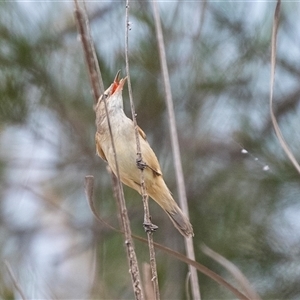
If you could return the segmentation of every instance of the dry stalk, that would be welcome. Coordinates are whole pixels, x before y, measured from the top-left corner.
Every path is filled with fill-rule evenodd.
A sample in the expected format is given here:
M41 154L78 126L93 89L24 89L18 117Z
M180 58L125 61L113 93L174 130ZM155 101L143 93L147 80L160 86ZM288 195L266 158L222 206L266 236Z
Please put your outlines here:
M118 161L109 117L106 100L104 100L106 115L115 159L117 180L116 188L117 190L117 200L119 203L122 227L125 235L125 242L127 253L127 258L129 266L135 299L140 300L144 299L141 283L140 274L136 254L134 248L134 244L131 235L130 223L127 211L122 185L120 181ZM87 64L94 97L94 101L96 104L104 89L102 79L90 32L88 20L85 10L81 10L77 0L75 0L75 17L83 48ZM88 198L92 191L89 185L86 188ZM91 183L91 178L86 178L86 184L92 184Z
M151 300L155 299L155 295L151 278L151 269L150 264L146 263L143 263L142 267L143 279L144 285L145 299L147 300Z
M179 145L175 119L173 103L170 82L168 70L163 36L161 23L158 9L156 0L152 1L156 32L159 52L161 67L165 89L165 97L168 110L169 120L170 132L172 147L176 176L177 183L179 195L179 199L180 205L184 213L189 217L187 200L183 175ZM191 274L191 287L193 299L197 300L201 299L200 293L200 289L196 269L189 265L189 270ZM185 239L185 246L187 255L190 259L195 260L195 255L194 250L193 241L191 237Z
M75 1L75 18L77 26L77 29L80 35L81 41L83 48L89 76L92 89L94 97L94 103L96 104L100 96L103 94L104 90L103 82L95 50L92 38L90 32L90 28L85 6L85 2L83 2L83 9L80 8L77 0L73 0Z
M191 300L190 291L189 287L190 283L188 282L190 282L190 278L191 274L189 271L186 276L185 284L185 288L186 298L187 300Z
M272 30L271 53L271 65L270 88L270 100L269 100L271 120L277 137L283 150L284 150L289 159L292 163L300 175L300 168L299 164L293 154L284 138L282 133L280 129L273 110L273 99L274 85L275 77L276 59L277 37L278 30L280 17L280 11L281 1L277 0L277 3L274 15L273 26Z
M141 191L143 203L144 211L144 225L147 235L149 251L151 271L153 287L154 291L155 297L154 299L159 300L160 298L157 270L156 264L155 251L153 243L153 232L157 227L151 223L150 212L149 210L148 197L145 185L143 169L144 164L142 154L141 152L140 139L136 117L135 108L133 100L129 68L128 47L128 39L130 26L129 21L129 0L126 1L125 36L125 50L126 72L127 78L130 103L131 106L132 118L134 125L136 141L137 157L137 165L140 166L141 175Z

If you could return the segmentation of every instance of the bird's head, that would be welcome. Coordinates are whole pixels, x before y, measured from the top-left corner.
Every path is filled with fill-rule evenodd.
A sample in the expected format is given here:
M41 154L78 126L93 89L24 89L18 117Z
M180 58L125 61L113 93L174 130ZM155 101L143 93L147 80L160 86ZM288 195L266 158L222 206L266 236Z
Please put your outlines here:
M96 115L96 123L97 127L99 126L106 117L106 113L105 104L104 102L106 102L107 107L109 115L111 113L113 113L122 110L123 112L123 104L122 91L127 78L127 77L120 79L120 71L118 71L115 77L114 81L109 87L99 98L97 103L94 108Z
M122 108L123 110L123 106L122 91L127 78L127 77L120 79L120 71L118 71L115 77L114 81L109 87L99 98L95 109L97 113L98 107L105 108L104 105L103 100L106 101L108 108Z

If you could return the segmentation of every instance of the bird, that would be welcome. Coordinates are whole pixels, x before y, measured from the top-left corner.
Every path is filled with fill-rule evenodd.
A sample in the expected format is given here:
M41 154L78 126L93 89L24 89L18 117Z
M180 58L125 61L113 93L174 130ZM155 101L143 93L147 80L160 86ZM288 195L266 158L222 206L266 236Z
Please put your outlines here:
M123 97L122 93L127 77L120 79L120 70L116 76L113 83L109 87L99 98L94 108L96 115L96 133L95 138L97 155L107 162L113 173L118 177L116 167L115 157L111 139L112 137L114 142L119 171L119 175L121 182L141 194L141 175L140 170L137 164L137 151L135 129L134 122L125 115L123 108ZM143 162L144 181L147 194L166 212L174 225L181 234L186 237L194 236L193 228L189 220L184 214L174 199L163 178L163 175L157 157L146 139L146 134L139 126L137 127L139 136L141 153ZM105 101L109 118L108 124L104 100ZM111 138L109 129L109 123L111 128L112 134Z

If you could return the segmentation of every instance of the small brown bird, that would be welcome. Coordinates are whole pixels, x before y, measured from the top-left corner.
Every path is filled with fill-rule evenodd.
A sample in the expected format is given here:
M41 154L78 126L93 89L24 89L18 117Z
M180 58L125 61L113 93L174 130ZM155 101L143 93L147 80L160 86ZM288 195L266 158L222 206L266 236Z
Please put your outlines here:
M96 141L96 149L97 153L103 160L107 162L116 176L116 167L105 108L104 101L106 102L115 146L119 169L120 179L123 183L141 193L140 175L140 171L136 163L137 155L135 132L133 121L126 116L123 110L123 102L122 93L123 87L126 81L126 78L119 80L119 71L114 81L99 99L95 107L97 132L95 137ZM174 200L169 190L164 181L158 160L154 152L146 140L146 136L142 129L138 127L140 138L140 144L143 162L145 163L144 174L145 185L147 194L159 204L169 216L174 225L179 231L183 235L187 237L193 236L193 230L192 226L187 218Z

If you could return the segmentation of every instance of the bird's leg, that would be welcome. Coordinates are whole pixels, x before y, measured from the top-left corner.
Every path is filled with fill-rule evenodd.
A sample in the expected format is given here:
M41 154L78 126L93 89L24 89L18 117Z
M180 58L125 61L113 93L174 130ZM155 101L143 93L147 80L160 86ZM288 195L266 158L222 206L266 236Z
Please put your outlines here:
M150 233L155 232L158 228L158 226L154 224L152 224L151 219L151 217L150 216L148 221L145 213L144 219L143 226L146 233ZM142 159L141 153L137 153L137 157L138 156L136 160L136 164L139 170L140 169L142 172L147 166L147 165ZM148 197L147 195L146 197Z

